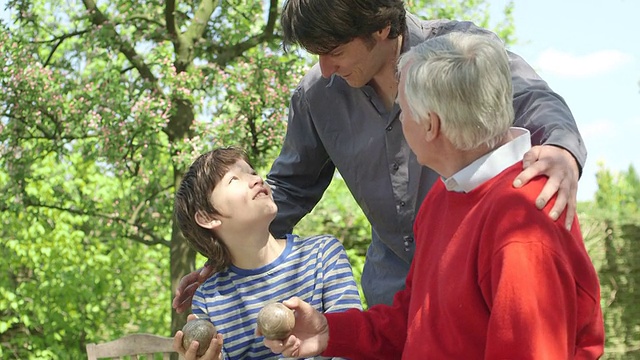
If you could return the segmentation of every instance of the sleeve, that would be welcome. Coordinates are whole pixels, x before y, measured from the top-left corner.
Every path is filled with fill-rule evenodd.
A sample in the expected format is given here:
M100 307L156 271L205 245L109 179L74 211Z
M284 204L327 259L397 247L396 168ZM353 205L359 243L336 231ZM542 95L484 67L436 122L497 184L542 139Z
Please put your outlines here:
M194 294L192 301L192 313L199 318L205 318L210 319L207 304L204 295L201 291L199 287ZM223 346L221 353L223 359L227 360L229 357L226 351Z
M330 334L328 346L322 354L324 356L342 356L353 360L366 359L378 359L382 360L399 358L402 354L407 332L407 319L413 273L414 268L412 264L406 282L405 289L396 293L392 305L381 304L373 306L366 311L354 309L339 313L332 313L326 314Z
M520 235L518 241L512 241L493 255L489 273L479 281L486 302L490 310L490 315L487 330L485 359L511 358L526 359L562 359L575 358L577 332L584 317L591 320L591 315L585 315L583 309L595 309L600 306L596 299L578 295L583 291L578 288L574 275L575 269L561 256L534 238L554 236L550 233L537 232L532 229L543 227L538 224L523 230L512 230ZM574 241L567 238L558 238L557 241Z
M587 151L572 114L569 108L562 97L551 90L545 81L541 79L531 67L520 56L508 51L512 77L515 117L514 125L526 128L531 132L533 146L542 144L553 145L563 148L570 152L576 160L581 175L587 156Z
M322 295L324 312L338 312L353 308L362 309L361 301L356 283L354 279L351 266L345 250L343 246L336 238L331 236L325 244L325 249L321 252L323 257L323 270L324 274L323 281L323 293Z
M209 318L209 315L205 298L199 287L195 292L192 301L192 313L199 318Z
M532 137L532 145L539 145L543 144L557 146L565 149L571 153L576 160L580 175L586 161L587 151L572 114L568 106L562 97L550 89L548 85L523 58L508 50L512 78L515 118L514 125L528 129ZM501 41L497 35L468 21L434 21L431 26L433 27L432 32L436 36L445 34L453 31L468 32L476 34L484 34Z
M271 225L270 229L273 235L281 239L286 234L291 233L293 228L303 216L309 213L321 198L324 192L331 182L335 167L328 155L315 128L303 90L300 86L294 93L291 100L287 130L282 148L267 177L267 183L272 187L274 199L278 207L278 213Z

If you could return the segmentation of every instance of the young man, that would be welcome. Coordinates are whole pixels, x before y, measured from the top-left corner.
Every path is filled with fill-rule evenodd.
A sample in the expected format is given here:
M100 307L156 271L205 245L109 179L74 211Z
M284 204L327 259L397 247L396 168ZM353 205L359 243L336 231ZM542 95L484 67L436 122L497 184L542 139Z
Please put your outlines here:
M313 209L332 180L335 169L339 171L354 197L371 223L372 239L367 255L362 277L362 287L368 304L391 303L394 293L402 288L415 250L412 227L416 213L425 196L438 177L434 170L419 165L404 139L399 122L400 108L394 102L397 92L396 62L400 54L429 39L453 32L490 33L468 22L446 21L425 21L405 12L403 0L287 0L281 18L285 44L297 43L312 53L319 55L319 61L302 80L291 99L287 132L281 152L266 179L272 186L279 212L270 229L277 238L290 232L297 222ZM567 206L566 224L570 226L574 216L579 172L586 159L586 150L570 111L561 97L552 91L527 63L515 54L509 53L511 73L514 86L515 125L529 129L535 146L524 157L525 170L511 180L519 186L542 173L549 178L534 204L541 209L557 191L556 202L548 213L555 220ZM196 272L186 276L178 287L174 305L179 311L187 308L193 288L211 273L206 267L200 275Z
M222 359L276 359L280 357L270 352L255 335L257 312L268 302L281 301L292 296L302 297L320 312L330 312L361 307L360 299L347 256L340 242L332 236L325 235L303 238L289 234L285 239L276 239L269 233L269 225L276 215L277 207L273 200L270 187L256 173L241 150L230 148L220 148L202 155L194 162L184 177L175 198L175 218L187 241L211 263L216 272L195 291L192 310L197 317L210 319L224 339L212 339L212 349L224 341L222 348ZM195 359L195 344L187 351L180 346L183 334L180 330L176 335L176 349L188 359ZM218 359L217 351L211 350L201 359Z
M453 33L431 39L413 48L400 59L399 103L402 110L403 133L420 163L433 169L441 176L423 202L415 222L416 251L404 290L397 293L392 305L373 306L367 311L348 311L342 314L319 314L298 298L284 303L297 311L294 334L284 341L264 341L270 348L287 356L300 357L321 353L326 356L343 356L353 359L482 359L597 359L603 354L604 336L598 278L584 246L577 218L570 230L534 208L534 203L546 180L538 176L520 189L513 188L512 180L522 168L521 158L530 148L530 135L526 129L510 127L513 121L512 90L508 59L505 49L497 40L482 35ZM551 199L546 209L551 208L555 199Z

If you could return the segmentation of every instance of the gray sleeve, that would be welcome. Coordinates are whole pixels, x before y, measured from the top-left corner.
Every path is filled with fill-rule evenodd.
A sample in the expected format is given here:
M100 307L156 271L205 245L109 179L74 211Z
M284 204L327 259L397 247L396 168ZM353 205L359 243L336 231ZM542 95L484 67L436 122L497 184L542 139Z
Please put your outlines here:
M587 151L572 114L569 108L562 97L550 89L548 85L522 57L508 51L512 77L515 117L514 125L528 129L531 133L532 139L532 145L554 145L565 149L571 153L576 160L581 176L587 155ZM430 21L427 27L433 37L456 31L486 34L500 41L497 35L485 29L475 26L472 22L444 21Z
M570 152L576 160L581 175L587 156L587 151L572 114L569 108L562 97L550 89L546 82L539 77L531 67L520 56L508 51L512 76L514 99L515 120L514 125L526 128L531 132L533 145L545 144L558 146Z
M282 148L267 177L267 181L272 188L274 199L278 207L278 213L270 228L273 235L279 238L290 232L300 219L310 212L320 199L331 181L335 168L328 155L315 128L308 108L308 104L300 87L292 95L287 130Z

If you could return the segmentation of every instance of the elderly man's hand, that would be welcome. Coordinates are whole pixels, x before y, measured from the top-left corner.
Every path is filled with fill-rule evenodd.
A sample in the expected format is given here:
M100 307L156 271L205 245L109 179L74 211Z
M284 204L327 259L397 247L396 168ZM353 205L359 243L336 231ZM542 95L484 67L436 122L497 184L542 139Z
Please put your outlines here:
M325 316L315 309L309 304L297 297L290 298L282 303L294 311L296 319L293 331L286 339L280 340L272 340L264 339L264 343L272 352L281 354L286 357L299 358L306 358L318 355L327 348L329 336L328 325ZM256 336L262 336L258 328L256 331Z

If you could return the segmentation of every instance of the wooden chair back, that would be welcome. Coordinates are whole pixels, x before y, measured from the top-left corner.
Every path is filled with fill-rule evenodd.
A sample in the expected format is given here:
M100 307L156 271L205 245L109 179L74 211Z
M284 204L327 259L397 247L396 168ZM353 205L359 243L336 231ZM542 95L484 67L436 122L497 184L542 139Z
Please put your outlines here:
M96 344L92 343L86 345L88 360L109 359L124 359L127 357L134 360L144 359L153 360L156 354L161 354L163 360L169 360L172 353L176 353L173 349L173 338L149 334L141 334L131 334L109 342ZM180 355L178 359L184 359Z

